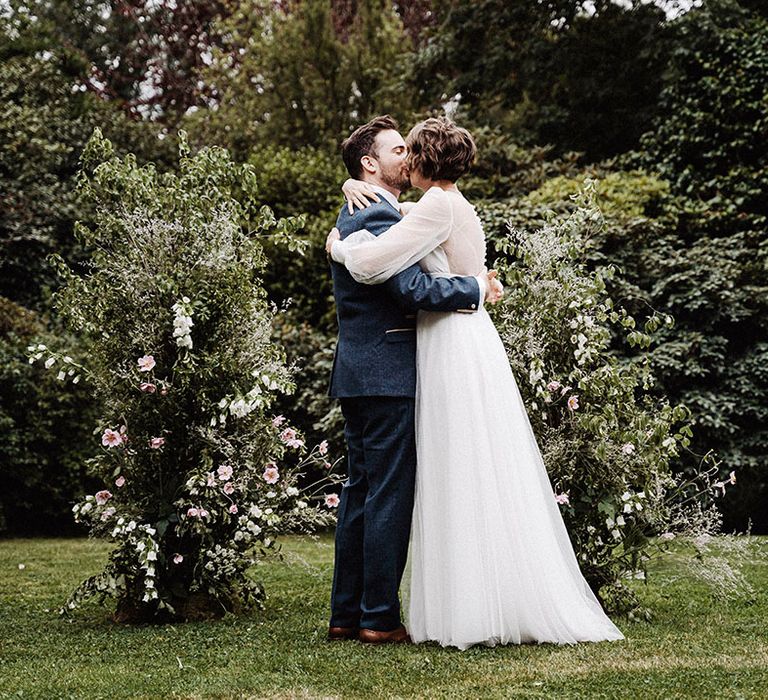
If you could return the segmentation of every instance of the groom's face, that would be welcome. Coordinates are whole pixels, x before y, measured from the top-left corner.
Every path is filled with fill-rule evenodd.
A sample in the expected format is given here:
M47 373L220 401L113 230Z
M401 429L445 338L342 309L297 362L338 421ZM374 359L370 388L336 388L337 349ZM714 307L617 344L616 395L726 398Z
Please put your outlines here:
M409 172L406 164L407 148L403 138L396 130L385 130L378 133L375 140L376 152L375 159L378 163L379 167L378 177L388 186L401 191L407 190L410 186Z

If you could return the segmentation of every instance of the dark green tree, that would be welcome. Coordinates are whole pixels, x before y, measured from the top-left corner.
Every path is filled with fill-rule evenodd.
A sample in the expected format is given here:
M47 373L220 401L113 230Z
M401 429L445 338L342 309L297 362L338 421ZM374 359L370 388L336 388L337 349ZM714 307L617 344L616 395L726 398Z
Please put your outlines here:
M653 130L643 140L639 160L670 181L672 192L679 197L676 226L656 270L647 281L655 298L678 319L679 328L662 348L668 369L663 376L667 393L687 403L697 418L697 433L705 443L716 446L726 469L737 469L739 484L725 504L729 523L744 525L742 513L751 513L758 528L768 527L765 508L768 486L768 308L768 160L765 145L768 135L768 23L764 13L733 0L710 0L701 8L679 19L676 29L680 36L672 67L672 78L661 96L661 114Z
M439 20L435 31L419 52L410 74L422 102L435 108L458 93L468 119L478 125L504 124L515 136L537 143L552 143L557 153L583 150L591 161L623 152L636 145L655 113L664 69L670 49L663 11L656 6L634 1L629 8L604 0L594 3L594 10L588 12L580 0L551 0L535 3L510 3L503 0L470 1L456 0L436 6Z

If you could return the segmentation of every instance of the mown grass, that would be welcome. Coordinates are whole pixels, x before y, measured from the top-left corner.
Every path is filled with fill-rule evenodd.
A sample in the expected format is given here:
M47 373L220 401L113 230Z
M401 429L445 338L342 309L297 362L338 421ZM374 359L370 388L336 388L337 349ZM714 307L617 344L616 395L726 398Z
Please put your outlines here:
M326 535L319 539L289 538L284 542L285 560L266 563L255 570L270 594L266 610L210 623L125 627L109 622L109 609L90 604L69 619L59 618L55 612L71 589L84 577L98 570L108 549L104 544L85 540L0 540L0 697L51 698L318 698L436 697L455 698L768 698L768 539L756 538L755 556L746 571L756 592L751 600L714 601L706 588L682 575L674 553L655 566L647 585L636 582L641 597L656 613L652 623L617 622L628 638L623 642L560 647L548 645L469 649L466 653L430 645L371 648L352 642L330 644L324 641L332 559L332 539Z

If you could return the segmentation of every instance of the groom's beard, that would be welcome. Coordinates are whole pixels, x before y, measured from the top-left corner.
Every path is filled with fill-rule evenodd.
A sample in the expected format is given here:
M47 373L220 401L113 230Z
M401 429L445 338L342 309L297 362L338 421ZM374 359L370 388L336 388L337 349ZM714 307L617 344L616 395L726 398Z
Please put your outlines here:
M382 171L380 176L382 181L388 186L401 192L401 193L407 191L411 186L410 178L408 172L398 168L396 171Z

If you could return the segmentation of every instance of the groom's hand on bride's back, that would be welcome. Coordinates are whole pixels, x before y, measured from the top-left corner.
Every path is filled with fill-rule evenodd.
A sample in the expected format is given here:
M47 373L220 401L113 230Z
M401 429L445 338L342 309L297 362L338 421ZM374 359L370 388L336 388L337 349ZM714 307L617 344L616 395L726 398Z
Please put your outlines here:
M496 270L491 270L486 273L486 289L485 302L487 303L494 304L501 300L504 292L504 288L501 282L497 278L498 274Z

